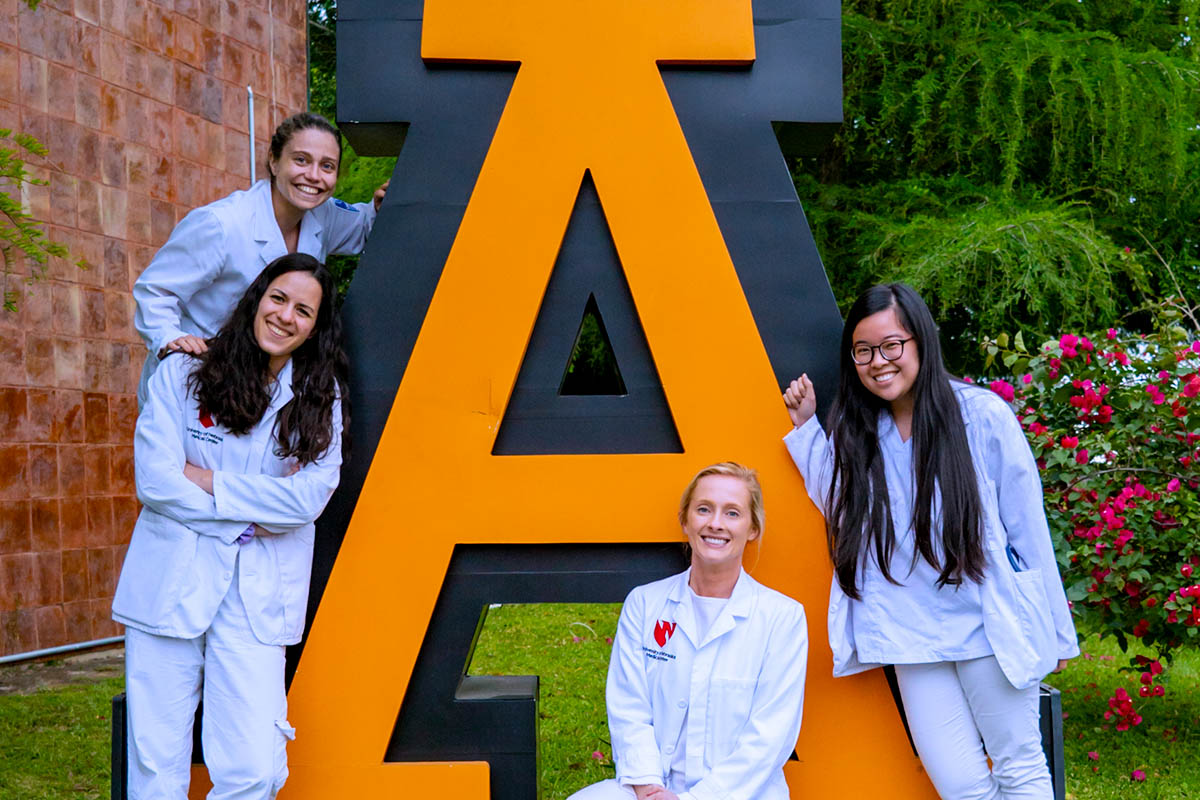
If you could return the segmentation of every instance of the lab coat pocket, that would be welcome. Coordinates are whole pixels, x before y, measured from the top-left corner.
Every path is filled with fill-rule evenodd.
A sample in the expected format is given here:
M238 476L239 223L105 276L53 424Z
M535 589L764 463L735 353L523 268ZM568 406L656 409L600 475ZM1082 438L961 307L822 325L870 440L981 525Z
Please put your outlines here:
M756 680L714 677L710 681L709 688L707 726L707 737L710 747L706 752L709 768L734 751L737 741L750 717L756 685Z
M286 747L288 742L295 739L295 730L286 719L275 720L276 735L275 756L274 762L275 774L272 796L280 790L287 780L289 773L287 765Z
M164 625L167 616L178 603L182 585L196 554L198 536L184 525L144 508L136 524L122 569L113 604L114 613L152 627Z
M1051 617L1050 607L1043 582L1041 569L1033 569L1014 573L1018 611L1031 645L1037 654L1039 665L1045 667L1044 674L1049 672L1056 664L1056 637Z

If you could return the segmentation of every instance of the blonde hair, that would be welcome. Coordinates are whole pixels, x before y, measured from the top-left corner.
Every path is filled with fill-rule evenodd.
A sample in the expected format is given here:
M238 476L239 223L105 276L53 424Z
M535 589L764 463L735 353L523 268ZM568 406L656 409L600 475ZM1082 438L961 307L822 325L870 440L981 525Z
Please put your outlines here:
M718 475L739 478L746 484L750 498L750 506L749 510L752 529L761 535L765 522L765 515L762 491L756 470L731 461L727 461L710 465L697 472L687 485L681 497L678 517L681 525L685 524L689 507L699 481L708 476Z

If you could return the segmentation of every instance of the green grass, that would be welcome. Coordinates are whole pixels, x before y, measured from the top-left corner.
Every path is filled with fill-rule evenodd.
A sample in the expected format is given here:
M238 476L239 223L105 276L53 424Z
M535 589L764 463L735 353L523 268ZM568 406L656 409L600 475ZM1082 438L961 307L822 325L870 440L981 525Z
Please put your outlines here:
M540 776L543 800L561 800L585 785L614 776L604 702L604 684L611 647L605 638L614 636L620 604L544 604L536 605L506 605L490 610L469 670L471 674L540 675L539 722ZM597 751L604 756L599 760L592 756Z
M1068 800L1113 800L1131 798L1158 800L1200 797L1200 759L1196 748L1200 747L1200 651L1181 651L1165 675L1166 697L1156 698L1137 698L1138 671L1121 671L1134 653L1153 654L1130 647L1130 653L1122 654L1113 639L1102 642L1092 635L1081 644L1087 657L1076 658L1062 674L1049 679L1062 692L1064 714L1064 739ZM1133 696L1143 724L1119 733L1103 717L1107 702L1119 685ZM1145 783L1132 782L1129 775L1137 768L1146 774ZM1088 759L1088 751L1098 753L1098 760Z
M0 798L16 800L108 800L110 784L109 747L112 697L123 690L123 678L111 678L88 685L78 685L40 691L29 695L9 695L0 697Z
M1088 637L1082 647L1091 658L1076 659L1063 674L1051 677L1051 683L1062 691L1068 800L1170 800L1200 797L1200 651L1182 652L1168 671L1165 698L1136 699L1144 722L1127 732L1117 732L1103 718L1107 699L1119 685L1136 696L1137 673L1119 670L1129 662L1112 641ZM491 610L470 668L471 674L538 674L541 678L539 733L543 800L561 800L580 787L613 775L604 706L604 681L619 605L555 604L532 606L504 606ZM25 695L0 696L0 798L27 800L108 798L110 699L123 688L119 678ZM1131 782L1130 773L1139 768L1148 776L1144 783ZM1088 752L1097 752L1099 760L1088 759Z

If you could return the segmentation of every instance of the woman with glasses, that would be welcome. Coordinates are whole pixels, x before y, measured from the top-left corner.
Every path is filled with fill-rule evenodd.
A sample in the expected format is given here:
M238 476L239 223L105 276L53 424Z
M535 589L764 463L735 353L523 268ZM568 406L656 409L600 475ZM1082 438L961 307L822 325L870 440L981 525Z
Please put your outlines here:
M1013 410L996 394L952 378L943 365L937 329L926 304L910 286L892 284L869 288L851 307L842 336L840 381L824 429L816 418L814 386L805 374L793 382L782 396L795 428L783 438L812 498L825 513L829 548L834 568L827 624L836 675L844 675L893 664L913 741L941 798L1053 798L1053 788L1040 743L1038 682L1079 652L1045 517L1038 469Z

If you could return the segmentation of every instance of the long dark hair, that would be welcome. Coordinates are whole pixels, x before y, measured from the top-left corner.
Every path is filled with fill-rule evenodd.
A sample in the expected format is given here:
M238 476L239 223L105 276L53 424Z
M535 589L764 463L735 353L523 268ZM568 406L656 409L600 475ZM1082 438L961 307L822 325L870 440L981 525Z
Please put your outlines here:
M188 386L201 407L235 435L245 435L263 418L272 397L268 354L259 346L253 330L258 307L270 284L281 275L294 271L308 272L321 284L322 296L311 336L291 354L293 397L279 413L276 429L277 453L281 458L294 457L302 466L319 458L331 444L333 433L332 413L335 397L340 396L344 443L348 429L348 361L343 349L341 320L335 308L336 291L333 276L321 262L306 253L284 255L270 263L248 288L223 327L209 343L208 350L189 377Z
M980 495L962 414L950 381L954 380L944 366L937 328L926 303L905 283L873 286L859 297L850 309L842 334L839 388L830 410L827 425L834 444L834 477L828 502L827 539L838 582L848 597L860 598L856 575L861 560L872 553L885 579L898 585L889 568L896 541L877 429L878 416L888 404L866 389L859 377L851 356L854 330L864 318L894 306L899 321L912 336L919 356L919 370L913 386L912 442L916 492L912 523L915 537L914 560L920 556L940 572L936 586L960 585L965 577L980 582L984 566ZM933 502L938 491L941 497L940 520L933 520ZM940 528L941 548L934 546L934 528Z

